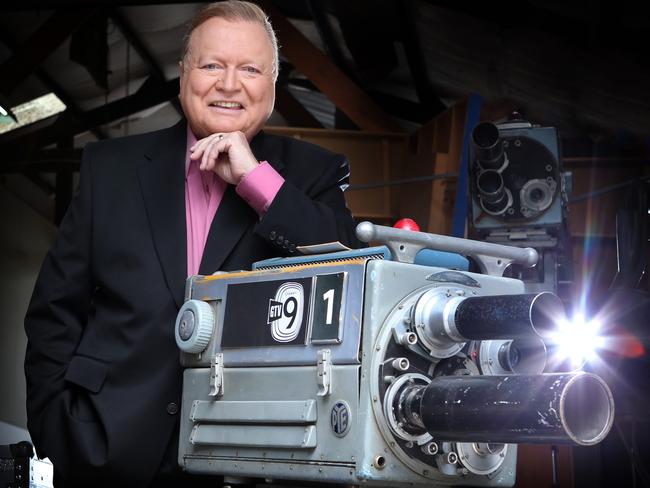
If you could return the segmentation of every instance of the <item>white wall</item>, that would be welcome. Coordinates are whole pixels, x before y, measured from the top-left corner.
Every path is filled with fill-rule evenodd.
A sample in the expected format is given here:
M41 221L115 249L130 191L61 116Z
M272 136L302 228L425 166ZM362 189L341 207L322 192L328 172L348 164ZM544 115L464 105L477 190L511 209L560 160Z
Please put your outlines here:
M6 190L0 186L0 387L0 421L22 428L26 428L25 395L25 382L23 368L26 340L23 324L24 317L41 263L56 233L56 227L46 220ZM15 439L4 439L6 430L0 429L0 444L15 443Z

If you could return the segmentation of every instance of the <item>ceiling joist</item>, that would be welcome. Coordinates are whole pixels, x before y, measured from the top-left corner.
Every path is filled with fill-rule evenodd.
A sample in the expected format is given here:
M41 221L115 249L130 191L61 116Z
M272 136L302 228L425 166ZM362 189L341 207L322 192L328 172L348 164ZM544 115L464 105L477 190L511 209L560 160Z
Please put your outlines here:
M179 79L177 78L164 82L149 78L135 94L123 98L83 113L83 117L77 118L70 113L64 112L55 123L40 130L16 138L6 144L8 153L19 159L24 157L24 147L41 148L64 139L109 123L146 109L173 99L178 95Z
M283 83L276 86L276 93L275 108L287 121L292 127L323 128L323 126L287 88Z
M355 83L324 54L316 47L268 0L257 0L261 7L270 15L271 21L277 33L283 53L297 69L310 79L319 90L324 94L362 130L380 132L402 132L401 127L387 114Z

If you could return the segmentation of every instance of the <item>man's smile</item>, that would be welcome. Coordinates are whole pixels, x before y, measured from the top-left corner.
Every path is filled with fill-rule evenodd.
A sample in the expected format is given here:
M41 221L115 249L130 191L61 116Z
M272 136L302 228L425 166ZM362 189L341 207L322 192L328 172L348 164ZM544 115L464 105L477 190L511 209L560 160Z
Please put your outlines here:
M209 106L212 107L222 108L229 109L243 109L243 105L241 103L232 101L216 101L209 103Z

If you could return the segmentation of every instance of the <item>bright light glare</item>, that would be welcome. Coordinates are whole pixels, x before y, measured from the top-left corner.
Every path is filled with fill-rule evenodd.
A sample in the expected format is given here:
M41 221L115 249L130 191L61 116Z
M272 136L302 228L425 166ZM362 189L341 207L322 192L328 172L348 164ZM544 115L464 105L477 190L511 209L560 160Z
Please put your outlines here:
M599 335L601 324L596 318L586 322L584 315L577 314L572 321L564 320L558 323L558 328L551 338L552 342L557 345L557 361L561 362L567 359L569 360L573 368L579 368L587 362L596 358L598 349L604 347L604 338Z
M66 106L54 93L50 93L11 108L12 113L16 116L17 122L10 118L4 109L0 121L0 134L5 133L47 118L62 112L66 109Z

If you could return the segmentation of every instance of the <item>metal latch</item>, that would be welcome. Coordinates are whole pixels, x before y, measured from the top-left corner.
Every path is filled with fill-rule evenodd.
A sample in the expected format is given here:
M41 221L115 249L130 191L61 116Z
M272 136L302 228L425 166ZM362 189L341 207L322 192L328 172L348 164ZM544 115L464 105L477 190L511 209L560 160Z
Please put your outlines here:
M210 389L209 396L216 397L222 396L224 392L224 382L223 359L223 353L218 353L213 356L211 360L210 377Z
M330 394L332 390L331 360L331 350L327 349L317 350L318 361L317 366L318 375L317 380L318 389L317 396L326 396Z

